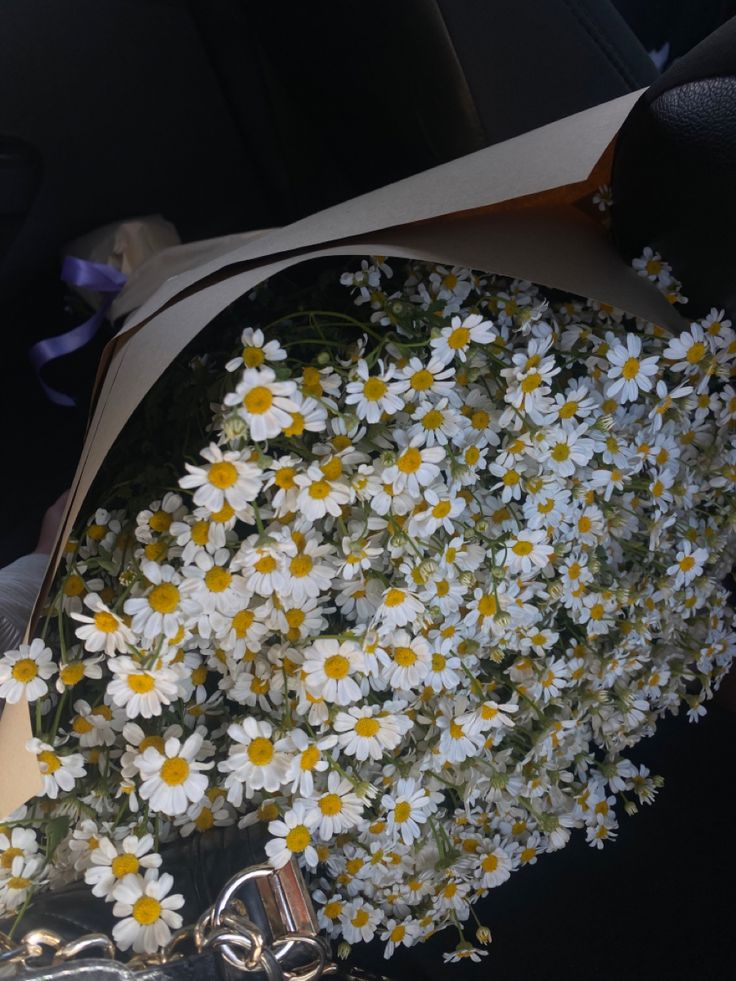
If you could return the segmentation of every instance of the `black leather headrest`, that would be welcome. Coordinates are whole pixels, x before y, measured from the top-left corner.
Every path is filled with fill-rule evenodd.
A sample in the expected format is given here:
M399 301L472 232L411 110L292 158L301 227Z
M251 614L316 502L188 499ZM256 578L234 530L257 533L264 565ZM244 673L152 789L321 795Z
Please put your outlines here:
M692 318L705 315L713 305L736 311L736 237L732 231L736 222L736 18L732 19L676 62L644 94L622 127L616 147L613 170L613 233L617 246L628 259L640 254L644 245L652 245L671 265L689 300L687 312Z

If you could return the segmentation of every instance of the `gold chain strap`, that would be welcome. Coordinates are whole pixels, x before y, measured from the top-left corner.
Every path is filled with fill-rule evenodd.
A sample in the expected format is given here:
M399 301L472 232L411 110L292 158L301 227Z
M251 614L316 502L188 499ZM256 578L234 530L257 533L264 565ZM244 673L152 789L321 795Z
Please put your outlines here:
M262 972L272 981L315 981L331 968L329 943L319 935L315 913L298 865L293 858L286 866L277 870L267 865L252 866L241 871L224 886L213 905L204 912L195 923L182 928L175 933L162 953L154 955L136 955L125 965L131 970L167 964L194 953L212 950L234 970L244 973ZM104 934L92 932L66 944L55 931L34 928L16 942L0 933L0 977L9 966L35 967L44 962L59 965L93 951L98 958L115 959L115 948L111 939ZM247 883L255 884L264 907L272 935L271 943L267 944L263 933L250 918L246 907L238 895ZM281 963L292 951L304 948L306 962L295 969L285 970Z

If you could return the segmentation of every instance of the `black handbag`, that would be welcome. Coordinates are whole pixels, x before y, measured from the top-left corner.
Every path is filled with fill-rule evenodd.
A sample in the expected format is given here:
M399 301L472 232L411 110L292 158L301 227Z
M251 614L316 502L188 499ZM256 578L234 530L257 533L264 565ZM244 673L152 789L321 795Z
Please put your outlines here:
M110 906L94 898L84 881L38 896L24 916L19 937L12 939L8 936L12 921L0 922L0 977L27 981L61 981L73 978L107 981L230 981L247 977L254 981L315 981L323 975L369 981L370 975L333 964L329 941L321 936L305 880L295 859L277 871L265 862L263 824L241 829L234 827L216 829L164 846L162 870L174 875L177 889L186 898L182 913L186 925L175 933L162 955L136 955L126 962L119 962L110 936L113 922Z

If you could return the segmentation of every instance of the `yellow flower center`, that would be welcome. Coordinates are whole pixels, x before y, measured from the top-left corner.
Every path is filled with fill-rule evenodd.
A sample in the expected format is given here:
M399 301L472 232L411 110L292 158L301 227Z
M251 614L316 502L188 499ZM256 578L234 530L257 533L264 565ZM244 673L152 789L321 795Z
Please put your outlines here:
M412 810L410 802L405 801L401 801L396 804L394 811L394 817L395 823L400 824L406 822L411 815Z
M519 540L512 547L512 551L519 556L526 556L532 553L533 549L533 545L531 542L524 540Z
M350 663L348 659L342 655L336 654L327 658L324 663L324 672L327 677L336 680L344 679L349 673Z
M30 658L22 658L15 662L11 670L12 677L17 681L23 684L27 684L37 677L38 673L38 667L36 662Z
M370 918L368 912L362 908L357 910L351 921L352 925L358 928L365 926L368 922Z
M135 920L143 926L151 925L159 919L162 908L160 903L152 897L146 896L141 896L135 903L132 910L132 915Z
M149 674L144 672L142 673L133 673L128 675L127 682L129 688L137 694L143 694L149 692L155 688L155 679Z
M247 393L243 399L243 405L247 412L252 415L258 415L266 413L271 407L273 403L273 393L266 386L256 386Z
M139 868L139 861L135 855L128 853L124 853L115 857L111 863L111 870L116 879L120 879L129 874L134 874L138 872Z
M177 608L180 597L179 591L176 586L168 582L163 582L152 589L147 598L150 607L156 612L163 614L168 614L173 612Z
M434 409L432 409L425 414L421 421L425 430L433 431L441 427L444 417L441 411Z
M48 750L44 750L38 754L38 761L45 768L42 772L52 774L60 768L61 762L58 756L54 753Z
M386 607L393 608L401 605L405 601L406 595L404 591L392 587L388 592L384 598L383 602Z
M311 835L309 830L304 824L299 824L290 830L286 836L285 841L286 847L293 853L298 853L303 851L311 842Z
M172 515L163 510L159 510L153 514L149 520L149 526L153 532L162 533L168 531L172 522Z
M505 486L514 486L518 484L521 478L518 472L512 469L506 472L503 477L502 481Z
M237 638L243 638L253 623L255 618L254 612L250 610L244 609L235 614L232 619L232 626Z
M309 486L309 496L316 500L324 500L330 495L330 486L328 482L324 480L316 481Z
M216 593L222 592L228 588L232 580L232 575L226 570L218 566L214 566L204 575L204 580L205 584L210 591Z
M88 720L81 716L78 716L73 719L72 728L75 733L79 735L83 735L92 731L94 727Z
M305 427L305 417L299 412L290 413L292 422L284 430L284 435L288 437L300 436L304 433Z
M590 611L590 620L599 620L603 617L604 613L604 608L602 604L596 603L591 606Z
M473 466L477 463L480 457L480 450L475 446L470 446L465 452L464 458L466 465Z
M431 388L434 380L432 373L425 369L421 369L413 374L410 381L410 386L416 391L426 391Z
M285 612L285 618L290 629L297 629L305 622L305 613L296 607Z
M87 528L87 536L93 540L98 542L103 540L107 532L106 526L99 524L93 524Z
M561 406L558 413L560 419L569 419L574 417L579 408L579 403L576 401L568 401Z
M522 392L525 394L529 394L536 390L540 385L542 381L541 375L537 372L532 372L522 381L521 386Z
M464 730L461 724L456 722L455 720L451 720L449 728L450 737L455 740L463 738L464 734Z
M119 623L116 617L107 611L100 611L94 614L95 625L100 632L107 633L112 633L119 629Z
M551 455L552 459L558 462L565 462L570 456L570 448L568 444L564 442L559 442L552 448Z
M178 786L184 783L189 776L190 768L188 761L181 757L174 757L166 760L161 768L160 775L163 782L170 786Z
M75 574L71 574L65 581L63 589L65 595L72 597L82 595L86 590L85 584L82 578Z
M578 524L578 528L580 532L585 533L589 532L592 527L592 521L589 516L584 515L579 518Z
M264 737L256 737L249 745L247 751L247 755L250 762L257 766L267 766L271 761L274 754L273 745L270 740Z
M622 376L627 380L635 379L640 369L640 363L638 359L634 357L629 357L624 363L622 369Z
M18 876L11 876L5 881L6 888L13 890L22 890L27 888L31 885L31 880L27 878Z
M337 900L333 900L325 905L322 911L327 918L333 920L337 919L340 915L343 908L343 903Z
M682 559L678 563L680 570L687 573L695 564L695 558L691 555L687 555Z
M433 653L431 663L433 672L441 672L446 666L446 659L443 654L437 653Z
M307 576L312 571L313 565L313 560L309 555L303 554L299 554L292 559L290 563L290 571L293 576L297 578L301 578Z
M451 503L448 501L440 501L432 508L432 514L435 518L444 519L451 512Z
M374 402L380 400L385 394L387 390L387 386L385 382L378 378L373 377L366 380L363 387L363 394L366 400Z
M391 942L397 944L401 942L404 938L406 933L406 927L402 924L397 924L392 930L389 935Z
M255 563L254 567L255 571L261 574L270 574L276 569L278 564L276 559L271 555L262 555Z
M0 856L0 868L7 869L11 868L15 858L23 855L23 850L19 848L10 846Z
M218 511L211 514L212 521L219 523L227 523L234 517L235 513L233 508L226 502L225 502L222 508Z
M688 350L686 356L686 360L691 364L699 363L703 358L706 352L706 347L705 343L699 341L692 344Z
M413 665L417 660L417 656L415 652L411 647L401 646L394 649L393 661L401 667L408 667Z
M481 867L485 873L492 873L498 868L498 860L497 856L492 854L484 857L481 862Z
M362 738L370 738L375 736L378 732L380 728L380 723L375 718L369 717L363 717L358 719L355 725L355 733Z
M399 458L397 462L398 469L405 474L411 474L418 471L422 464L422 458L419 449L415 447L408 447Z
M234 464L226 461L222 461L211 465L208 472L208 482L219 489L225 489L234 485L238 478L238 471Z
M448 347L452 350L459 350L465 348L468 344L470 340L470 330L465 327L456 327L450 334L447 339Z
M246 346L242 352L242 359L247 368L254 368L259 367L265 360L265 355L262 349L251 346Z
M339 795L333 793L329 793L322 796L319 800L318 805L323 815L328 816L334 816L342 812L342 801Z
M202 809L193 822L197 828L201 833L210 829L214 826L214 816L212 810L208 807L203 807Z
M310 746L302 752L300 759L300 768L305 771L312 771L320 760L321 756L320 750L314 746Z
M483 595L478 602L478 611L482 617L494 616L496 614L498 607L495 595Z

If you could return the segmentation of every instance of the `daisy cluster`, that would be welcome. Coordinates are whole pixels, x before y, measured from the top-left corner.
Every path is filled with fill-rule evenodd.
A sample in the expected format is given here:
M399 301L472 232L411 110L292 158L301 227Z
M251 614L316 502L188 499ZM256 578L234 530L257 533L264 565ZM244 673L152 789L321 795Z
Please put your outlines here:
M268 859L277 869L295 856L307 874L322 928L345 945L381 938L387 956L451 924L461 932L453 960L480 955L463 931L475 902L545 853L562 848L577 828L595 848L616 837L619 815L652 801L660 781L625 755L667 713L684 710L696 721L732 662L736 636L724 586L734 542L736 467L736 333L721 310L674 333L597 302L547 299L533 284L418 262L393 270L379 257L340 277L355 302L348 313L302 312L271 326L245 328L237 355L227 363L225 396L214 406L209 442L172 487L135 516L99 508L71 543L42 636L0 658L0 698L36 704L36 735L30 744L43 772L44 792L0 828L0 911L21 910L34 890L83 876L96 897L113 905L117 946L152 953L180 926L182 898L160 866L164 842L219 826L264 822ZM634 266L675 300L683 300L668 265L649 249ZM488 943L490 932L478 923L475 942Z

